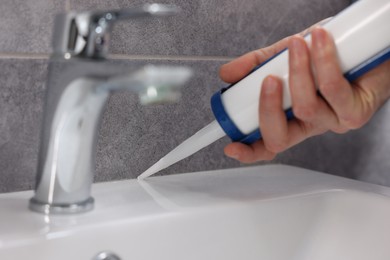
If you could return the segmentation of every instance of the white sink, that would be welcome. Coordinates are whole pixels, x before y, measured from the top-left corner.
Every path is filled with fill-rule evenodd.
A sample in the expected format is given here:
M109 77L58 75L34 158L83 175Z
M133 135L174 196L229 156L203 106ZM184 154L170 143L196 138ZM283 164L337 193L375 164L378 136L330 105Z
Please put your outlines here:
M70 216L46 216L31 212L27 208L32 192L9 193L0 195L0 259L79 260L90 260L99 253L106 250L117 254L123 260L299 260L390 260L390 188L373 185L289 166L275 165L155 177L141 183L134 180L95 184L93 188L93 195L96 201L95 209L88 213Z

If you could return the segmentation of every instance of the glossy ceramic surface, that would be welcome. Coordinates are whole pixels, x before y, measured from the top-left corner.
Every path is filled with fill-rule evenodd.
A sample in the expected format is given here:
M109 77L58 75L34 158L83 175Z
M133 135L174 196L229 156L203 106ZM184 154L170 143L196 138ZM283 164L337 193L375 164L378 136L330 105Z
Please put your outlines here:
M28 200L33 192L8 193L0 195L0 259L81 259L91 259L103 250L113 252L123 259L155 259L164 260L199 259L292 260L346 259L363 260L369 259L390 260L390 224L390 188L382 187L288 166L275 165L206 172L201 172L150 178L143 182L135 180L95 184L92 193L96 201L95 209L88 213L70 216L46 216L28 211Z

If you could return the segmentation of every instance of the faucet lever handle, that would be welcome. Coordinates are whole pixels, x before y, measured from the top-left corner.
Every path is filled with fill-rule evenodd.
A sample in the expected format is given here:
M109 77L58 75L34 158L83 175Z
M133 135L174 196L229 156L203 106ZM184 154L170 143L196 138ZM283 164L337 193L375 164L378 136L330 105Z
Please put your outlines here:
M178 7L174 5L158 4L145 4L145 5L139 8L131 8L114 11L113 12L117 15L117 19L119 20L136 18L143 17L164 16L169 16L177 14L179 12L179 8ZM106 14L111 12L105 12Z
M67 58L74 56L85 58L99 59L103 59L107 56L112 26L115 22L128 19L132 19L146 17L158 17L169 16L179 13L179 8L173 5L157 4L147 4L141 7L124 9L120 10L83 12L79 13L72 12L56 16L54 35L53 39L54 53L63 55Z

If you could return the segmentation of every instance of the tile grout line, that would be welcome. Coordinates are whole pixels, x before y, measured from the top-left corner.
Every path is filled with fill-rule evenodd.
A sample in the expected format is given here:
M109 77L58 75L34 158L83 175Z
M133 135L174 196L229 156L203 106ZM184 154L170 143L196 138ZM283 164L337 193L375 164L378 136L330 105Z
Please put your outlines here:
M110 54L108 58L120 60L177 60L184 60L182 61L188 60L192 61L190 60L197 61L195 60L214 61L229 61L237 57L211 56L183 56L177 55L179 56L159 55L138 55L116 54Z
M0 53L0 59L49 59L49 54L34 54L16 53Z
M147 56L149 55L128 55L116 54L112 54L108 56L109 59L118 60L157 60L188 61L230 61L236 57L213 56L173 56L153 55ZM0 53L0 59L30 59L34 60L39 59L49 59L51 54L40 53L36 54L16 53Z

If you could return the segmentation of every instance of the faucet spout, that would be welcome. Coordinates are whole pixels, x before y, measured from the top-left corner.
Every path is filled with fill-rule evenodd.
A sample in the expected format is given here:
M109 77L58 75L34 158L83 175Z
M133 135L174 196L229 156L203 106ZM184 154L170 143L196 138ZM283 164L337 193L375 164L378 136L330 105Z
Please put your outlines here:
M178 89L191 77L192 71L188 68L180 66L154 66L150 65L137 69L133 72L126 71L120 66L115 66L105 59L107 51L104 39L109 35L111 22L122 19L173 14L178 9L170 6L152 4L140 8L106 12L70 13L57 17L56 34L54 38L62 40L54 44L54 52L50 60L43 125L41 136L41 144L39 153L35 194L31 200L29 206L31 210L47 214L53 213L62 214L84 212L92 209L94 201L90 194L94 174L97 134L101 119L102 112L111 92L118 90L130 90L138 93L141 103L145 104L176 101L180 96ZM60 31L63 37L57 37ZM102 42L104 48L99 47Z
M72 70L63 72L63 77L69 79L75 70L81 74L67 83L54 77L49 82L50 88L48 88L41 148L38 167L38 172L35 195L30 202L30 209L46 213L73 213L91 210L93 205L93 200L90 196L90 189L93 181L98 128L100 124L102 112L111 92L119 90L128 90L138 93L142 103L171 102L178 98L178 88L186 82L192 74L191 70L185 67L173 67L148 65L132 73L122 73L110 75L104 75L99 67L112 66L100 62L98 63L89 61L76 65L71 65ZM90 72L99 71L96 75ZM151 87L156 92L150 92Z
M41 212L48 213L69 213L92 210L94 200L90 196L90 187L93 180L94 165L95 157L93 151L96 145L96 138L100 115L108 96L108 92L95 92L95 86L100 82L91 78L79 78L70 83L64 91L52 116L51 119L45 118L46 124L42 136L43 141L41 147L38 169L38 175L35 192L35 196L30 200L30 209Z

